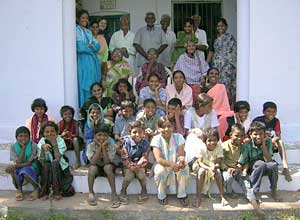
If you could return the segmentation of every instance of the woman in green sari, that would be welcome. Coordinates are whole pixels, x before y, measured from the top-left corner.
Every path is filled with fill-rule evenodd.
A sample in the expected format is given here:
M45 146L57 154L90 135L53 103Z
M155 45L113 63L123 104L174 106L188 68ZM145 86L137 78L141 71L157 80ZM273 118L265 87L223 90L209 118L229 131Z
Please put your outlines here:
M104 72L103 76L103 80L102 82L105 89L104 96L107 97L112 97L113 90L113 86L119 79L123 78L128 79L130 75L134 74L133 73L133 69L127 61L123 60L123 56L121 50L122 49L117 48L113 50L111 60L107 62L107 71Z

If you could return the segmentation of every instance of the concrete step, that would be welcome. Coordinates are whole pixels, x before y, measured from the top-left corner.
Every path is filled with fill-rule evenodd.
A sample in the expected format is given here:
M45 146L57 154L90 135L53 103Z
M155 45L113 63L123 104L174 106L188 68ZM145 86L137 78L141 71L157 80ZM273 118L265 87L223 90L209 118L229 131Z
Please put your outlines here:
M283 175L279 174L278 185L278 190L296 191L300 189L300 165L292 165L290 167L293 180L294 181L288 182L285 180ZM76 170L71 170L74 176L73 185L76 192L87 193L88 191L88 185L87 178L88 168L84 167ZM11 176L5 173L4 170L6 165L2 164L0 167L0 190L15 190L14 186L12 182ZM97 193L110 193L111 191L108 183L107 178L101 177L97 177L94 186L94 191ZM140 193L141 188L139 182L135 179L130 185L128 189L128 194L136 194ZM156 185L152 177L148 177L147 182L147 189L149 194L157 194L157 190ZM189 194L196 194L196 179L191 174L189 181L187 189ZM270 191L268 178L264 176L261 186L261 192L266 192ZM123 179L123 175L116 175L116 186L117 192L120 192ZM219 193L215 182L213 182L210 189L210 193ZM236 193L243 193L240 187L235 181L234 183L233 188ZM24 188L24 190L31 190L31 186L27 185ZM280 172L282 169L280 166Z

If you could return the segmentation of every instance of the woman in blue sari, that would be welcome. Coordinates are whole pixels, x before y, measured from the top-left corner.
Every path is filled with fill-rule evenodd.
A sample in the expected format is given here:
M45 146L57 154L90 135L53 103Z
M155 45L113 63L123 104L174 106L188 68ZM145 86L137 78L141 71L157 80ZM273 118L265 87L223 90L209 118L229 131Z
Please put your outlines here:
M87 11L81 9L77 15L76 35L77 41L76 39L77 49L77 62L78 84L79 106L81 107L88 98L92 95L90 89L91 85L96 82L101 82L101 71L100 64L98 59L97 54L100 48L100 44L93 36L90 30L87 28L88 24L89 15Z

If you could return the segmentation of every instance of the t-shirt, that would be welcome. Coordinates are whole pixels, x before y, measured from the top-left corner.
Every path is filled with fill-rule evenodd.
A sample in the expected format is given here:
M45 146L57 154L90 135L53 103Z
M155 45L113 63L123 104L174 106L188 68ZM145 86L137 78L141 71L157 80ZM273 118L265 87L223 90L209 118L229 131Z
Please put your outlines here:
M281 133L280 122L278 118L274 117L271 121L267 122L265 116L258 116L260 117L256 117L253 121L259 121L264 123L266 127L266 130L273 133L276 133L272 135L275 136L277 136L275 135Z
M236 168L238 161L240 157L241 151L241 146L239 146L233 145L231 140L228 140L222 143L222 145L224 158L222 164L222 169L225 170L228 168Z
M197 114L194 108L189 108L191 109L187 110L184 116L184 128L187 129L198 128L202 129L206 129L211 128L218 127L219 125L216 112L213 110L209 113L204 115L201 117L198 115Z
M96 153L99 147L99 146L94 142L91 143L87 145L87 150L86 154L89 161L91 161L93 157ZM109 160L112 162L114 161L116 153L116 145L109 142L108 146L107 147L107 152ZM99 159L101 160L97 161L97 165L104 166L104 162L103 159Z
M135 116L131 116L131 117L127 119L123 117L124 116L118 114L116 117L114 127L113 133L116 134L120 135L120 137L123 137L130 134L129 133L128 127L129 123L135 121Z
M200 157L202 158L202 162L206 165L211 167L216 163L216 159L219 158L223 158L223 150L221 144L218 143L215 149L211 151L206 148L201 148L199 156Z

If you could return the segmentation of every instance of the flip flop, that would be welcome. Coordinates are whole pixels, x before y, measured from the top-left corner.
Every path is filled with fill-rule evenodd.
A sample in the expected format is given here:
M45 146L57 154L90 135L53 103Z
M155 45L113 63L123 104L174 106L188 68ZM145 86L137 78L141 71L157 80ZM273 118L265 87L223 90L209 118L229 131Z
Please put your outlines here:
M87 198L87 203L92 206L96 206L97 204L97 202L94 196L95 195L91 196L89 194L88 200Z
M24 200L24 196L22 192L16 192L16 198L15 196L16 200L16 201L20 201Z
M38 197L38 191L36 190L34 191L30 194L28 199L26 200L30 201L33 201L37 199Z
M127 196L120 196L119 198L122 205L128 205L129 204L129 200Z
M120 201L116 199L117 200L114 200L111 206L111 208L116 208L120 207L121 203Z
M168 204L167 199L168 198L163 198L165 199L158 199L159 203L162 205L167 205Z
M183 197L185 198L178 198L179 202L180 202L181 206L185 207L189 205L187 199L187 197Z
M143 196L141 195L138 197L137 204L144 204L148 199L148 197L144 195Z
M290 172L288 168L284 168L282 172L282 173L285 177L285 180L289 182L293 181L292 180L292 178Z

